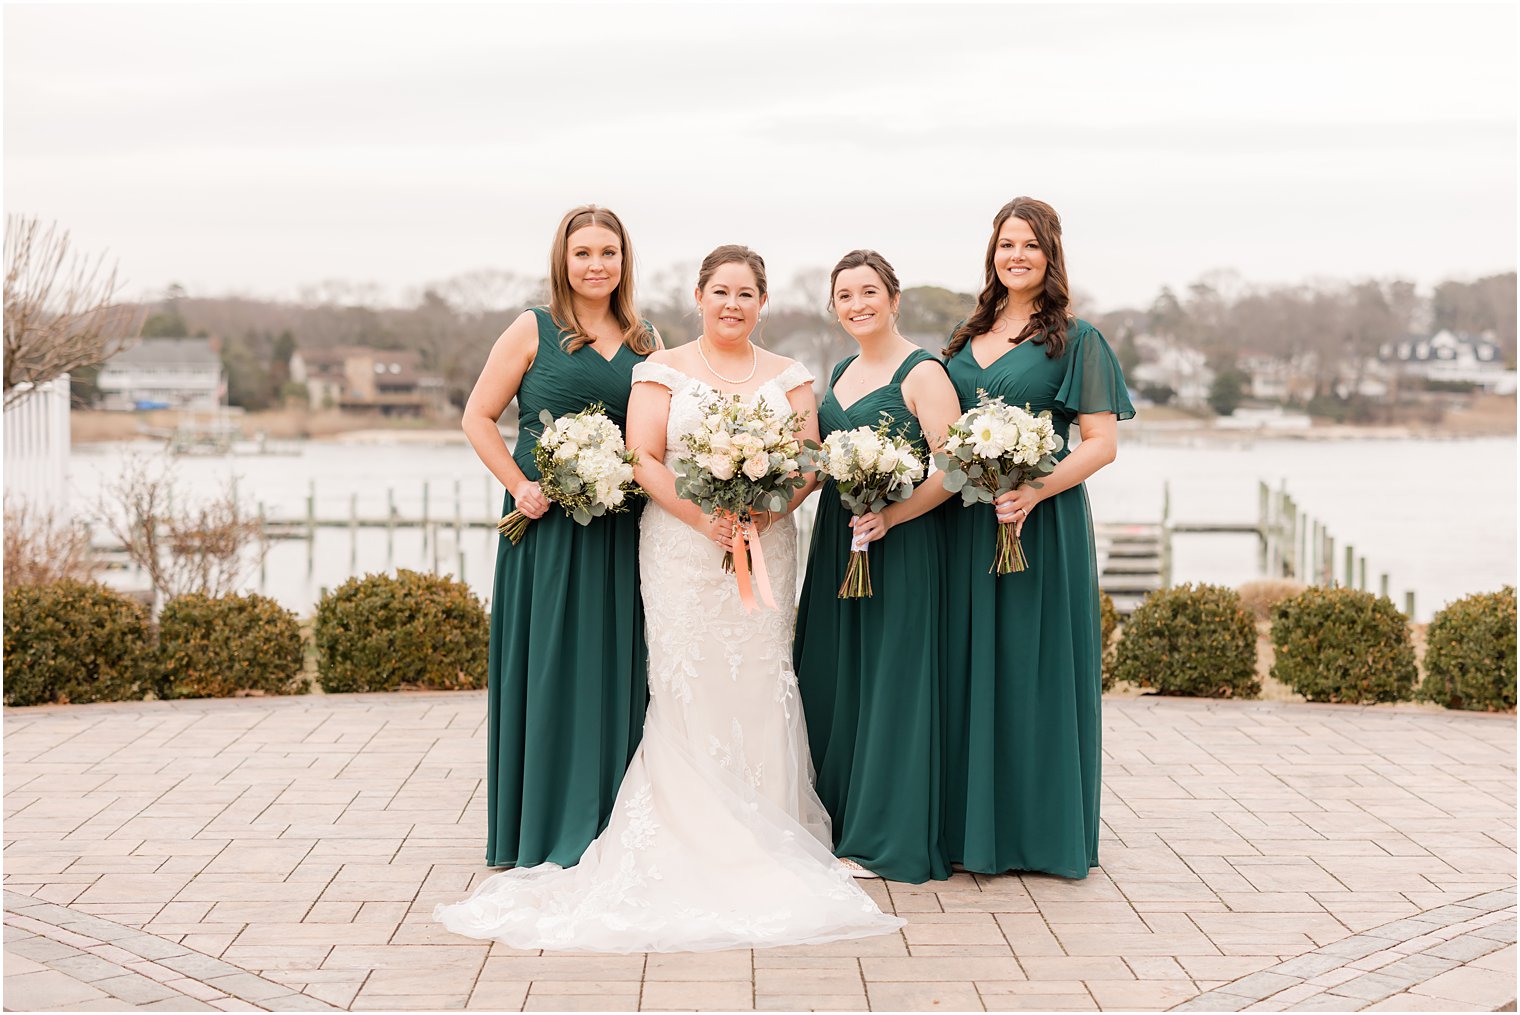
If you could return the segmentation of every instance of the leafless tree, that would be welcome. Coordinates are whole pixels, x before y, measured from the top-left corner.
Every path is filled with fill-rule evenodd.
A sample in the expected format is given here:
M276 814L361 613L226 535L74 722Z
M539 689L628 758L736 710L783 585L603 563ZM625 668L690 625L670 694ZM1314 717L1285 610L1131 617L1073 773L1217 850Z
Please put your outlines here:
M92 258L72 251L68 231L34 217L7 215L4 247L6 271L4 287L4 406L9 407L26 397L35 387L75 370L100 363L134 344L140 323L136 309L116 301L119 287L115 265L107 266L104 254Z
M241 506L232 481L211 499L191 504L175 486L172 466L155 465L140 457L130 459L120 478L102 492L99 507L104 527L122 544L129 558L144 570L161 601L186 593L199 592L215 597L237 592L242 580L269 550L261 520Z
M88 531L53 512L35 506L16 496L5 498L4 519L4 587L6 591L22 586L40 584L67 578L88 581L94 579L100 569L92 554Z

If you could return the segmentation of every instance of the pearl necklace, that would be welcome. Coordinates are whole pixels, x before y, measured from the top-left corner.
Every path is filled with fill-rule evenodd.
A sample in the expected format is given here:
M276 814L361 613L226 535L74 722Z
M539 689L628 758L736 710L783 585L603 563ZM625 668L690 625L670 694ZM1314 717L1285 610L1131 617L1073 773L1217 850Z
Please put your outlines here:
M731 385L743 385L752 379L757 368L758 358L754 345L750 345L752 357L752 362L750 370L743 378L735 379L727 377L717 371L708 360L702 348L702 340L704 336L699 336L697 343L699 356L708 370L720 380Z

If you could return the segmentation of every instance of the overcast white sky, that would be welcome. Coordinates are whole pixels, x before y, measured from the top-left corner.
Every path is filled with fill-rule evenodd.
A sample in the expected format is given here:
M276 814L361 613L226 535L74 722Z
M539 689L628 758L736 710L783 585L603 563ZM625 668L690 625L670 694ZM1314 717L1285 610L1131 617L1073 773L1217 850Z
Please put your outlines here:
M1516 12L1513 6L952 5L354 6L6 6L4 14L4 194L6 209L59 219L82 247L116 255L135 296L181 281L195 295L293 296L302 285L333 278L375 282L400 299L428 281L483 267L542 274L551 230L566 207L589 200L614 207L631 229L644 279L724 242L746 242L766 256L777 296L800 268L829 265L851 247L874 246L895 263L904 282L975 289L991 216L1005 200L1022 193L1046 198L1064 215L1071 280L1102 307L1148 303L1161 285L1183 286L1211 268L1236 268L1251 282L1396 275L1422 283L1514 269L1516 261Z

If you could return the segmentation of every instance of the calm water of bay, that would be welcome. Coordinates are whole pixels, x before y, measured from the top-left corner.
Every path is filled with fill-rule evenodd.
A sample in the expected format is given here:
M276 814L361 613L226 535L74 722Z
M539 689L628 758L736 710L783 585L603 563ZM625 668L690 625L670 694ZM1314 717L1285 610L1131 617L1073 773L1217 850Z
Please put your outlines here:
M1233 442L1180 436L1147 435L1123 442L1118 460L1087 483L1095 517L1101 521L1157 521L1161 516L1163 483L1170 485L1173 521L1253 522L1257 512L1259 480L1285 484L1304 512L1326 524L1340 547L1349 542L1368 559L1369 582L1386 570L1397 602L1412 588L1422 621L1451 599L1516 581L1516 440L1512 438L1437 441L1241 439ZM498 538L490 528L454 530L455 502L465 520L498 518L502 490L462 444L362 444L306 442L291 456L184 457L174 460L179 483L191 496L212 492L234 475L245 503L261 502L272 519L304 520L308 495L314 488L318 517L346 519L356 497L360 517L384 517L390 491L401 517L419 517L427 487L429 516L439 522L429 535L419 528L318 528L316 540L278 540L248 584L304 615L310 613L322 589L335 587L352 575L403 567L438 571L459 575L488 598ZM1234 535L1179 535L1174 541L1174 580L1238 584L1258 575L1255 537ZM130 454L159 456L159 444L84 445L74 449L71 480L76 510L94 504L98 490L120 473Z

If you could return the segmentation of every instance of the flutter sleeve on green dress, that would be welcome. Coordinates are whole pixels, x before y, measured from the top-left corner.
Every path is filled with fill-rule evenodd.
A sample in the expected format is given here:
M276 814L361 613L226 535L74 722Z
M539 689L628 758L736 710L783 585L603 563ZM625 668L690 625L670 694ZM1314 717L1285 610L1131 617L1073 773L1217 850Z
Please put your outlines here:
M1062 359L1065 365L1065 371L1054 397L1055 404L1072 415L1112 412L1120 421L1134 418L1135 411L1130 401L1122 371L1116 355L1098 329L1079 321L1080 327L1073 329L1072 341Z

